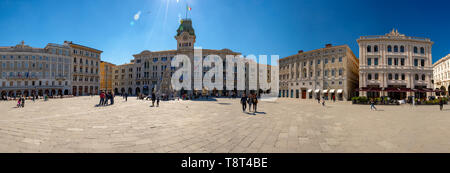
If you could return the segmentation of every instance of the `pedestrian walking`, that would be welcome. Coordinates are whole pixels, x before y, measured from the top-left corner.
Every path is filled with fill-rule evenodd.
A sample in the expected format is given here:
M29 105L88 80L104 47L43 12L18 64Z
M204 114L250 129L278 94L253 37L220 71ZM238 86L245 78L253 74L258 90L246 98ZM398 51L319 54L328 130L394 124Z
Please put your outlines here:
M247 99L248 99L246 95L244 94L243 94L240 101L242 105L242 109L244 113L246 111L247 103Z
M129 93L125 93L125 100L127 103L128 94Z
M335 96L334 94L333 96L333 102L335 102L336 101Z
M373 99L371 99L370 102L370 109L373 110L377 110L375 106L375 103Z
M318 104L320 104L320 97L317 97Z
M444 102L441 96L439 101L440 111L442 111L443 110L443 106Z
M323 97L322 102L322 106L325 107L325 99Z

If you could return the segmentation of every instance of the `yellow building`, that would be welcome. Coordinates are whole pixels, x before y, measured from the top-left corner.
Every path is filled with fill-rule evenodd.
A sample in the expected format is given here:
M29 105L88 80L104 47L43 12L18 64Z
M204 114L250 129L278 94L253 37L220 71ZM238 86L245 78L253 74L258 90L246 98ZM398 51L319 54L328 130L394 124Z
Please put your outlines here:
M117 67L115 66L117 65L108 62L102 61L100 63L100 90L103 91L112 92L113 90L113 68Z

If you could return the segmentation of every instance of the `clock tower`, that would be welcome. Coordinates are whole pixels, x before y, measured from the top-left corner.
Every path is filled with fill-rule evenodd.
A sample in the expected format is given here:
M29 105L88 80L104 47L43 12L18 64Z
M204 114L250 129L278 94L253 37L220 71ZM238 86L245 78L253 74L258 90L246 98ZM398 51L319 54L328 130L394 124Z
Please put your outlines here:
M195 41L196 39L195 32L192 26L192 22L191 19L183 19L177 31L177 36L176 34L175 38L177 41L177 50L187 50L191 49L191 51L194 47Z

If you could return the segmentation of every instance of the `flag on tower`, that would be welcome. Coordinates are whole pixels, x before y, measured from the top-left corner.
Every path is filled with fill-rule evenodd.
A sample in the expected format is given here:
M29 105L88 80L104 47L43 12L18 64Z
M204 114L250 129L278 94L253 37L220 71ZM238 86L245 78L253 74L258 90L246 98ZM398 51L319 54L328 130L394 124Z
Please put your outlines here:
M189 5L187 9L189 11L191 11L192 9Z

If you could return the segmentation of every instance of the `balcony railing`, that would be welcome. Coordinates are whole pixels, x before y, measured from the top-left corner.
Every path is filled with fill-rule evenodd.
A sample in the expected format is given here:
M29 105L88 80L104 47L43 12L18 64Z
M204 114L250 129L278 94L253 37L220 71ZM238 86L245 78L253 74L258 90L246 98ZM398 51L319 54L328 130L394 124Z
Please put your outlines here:
M397 39L395 38L400 39L406 39L413 40L426 41L430 41L430 39L428 38L417 37L409 36L394 36L378 35L375 35L371 36L361 36L360 39Z

